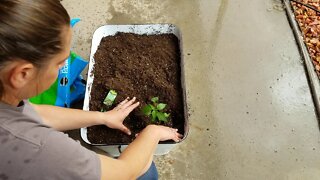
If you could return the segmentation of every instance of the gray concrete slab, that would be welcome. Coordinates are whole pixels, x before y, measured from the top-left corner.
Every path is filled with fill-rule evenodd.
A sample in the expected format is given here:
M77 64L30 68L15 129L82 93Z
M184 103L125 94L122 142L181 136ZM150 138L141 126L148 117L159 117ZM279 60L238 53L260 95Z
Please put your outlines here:
M73 17L79 17L83 20L76 28L74 35L74 50L85 58L89 58L91 37L95 29L104 24L163 23L173 23L179 26L183 34L188 101L190 108L190 132L188 138L167 155L156 157L161 179L319 179L320 175L320 136L318 123L315 115L314 108L302 61L291 30L284 11L276 0L255 1L247 0L237 1L221 0L200 0L196 1L186 0L156 0L152 1L98 0L85 1L70 0L62 2Z

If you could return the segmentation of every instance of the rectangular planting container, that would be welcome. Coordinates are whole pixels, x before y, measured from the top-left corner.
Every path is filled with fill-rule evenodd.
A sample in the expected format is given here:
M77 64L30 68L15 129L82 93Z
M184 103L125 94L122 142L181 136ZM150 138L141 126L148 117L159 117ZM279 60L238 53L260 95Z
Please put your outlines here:
M182 140L186 139L187 135L189 131L188 118L188 112L186 100L185 82L184 67L183 55L182 40L181 34L178 28L171 24L150 24L148 25L106 25L101 27L96 30L93 36L92 43L90 58L87 80L86 92L84 102L83 110L88 111L90 110L89 107L90 96L92 85L94 81L93 68L95 64L94 56L103 37L115 35L118 32L123 32L128 33L153 35L162 34L174 34L179 40L181 56L180 62L181 70L181 81L184 111L185 124L184 125L184 136ZM81 138L87 143L105 151L113 156L119 156L122 151L126 148L128 144L97 144L91 143L88 139L87 132L87 128L81 128ZM157 147L155 155L160 155L167 154L171 150L177 145L177 143L171 142L160 142Z

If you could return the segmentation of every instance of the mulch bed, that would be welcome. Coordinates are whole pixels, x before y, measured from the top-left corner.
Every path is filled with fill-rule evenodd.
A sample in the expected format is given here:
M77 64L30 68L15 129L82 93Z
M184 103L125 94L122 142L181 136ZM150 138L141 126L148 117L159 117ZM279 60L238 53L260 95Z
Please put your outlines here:
M292 3L292 4L294 11L295 16L301 30L311 58L312 58L312 60L318 76L320 79L320 14L313 10L300 4L293 2ZM320 0L301 0L301 2L310 5L319 10L320 10Z
M179 40L174 34L150 35L140 35L128 33L118 33L114 36L108 36L103 38L94 57L95 61L94 72L94 82L92 86L90 101L89 107L91 111L100 111L103 106L102 101L110 89L116 90L118 95L114 104L117 104L127 97L136 97L141 104L126 119L124 123L132 132L131 137L118 130L111 129L105 126L94 126L88 128L88 138L91 143L96 144L114 144L129 143L133 141L136 133L140 132L144 128L151 123L150 119L141 112L142 107L149 103L152 97L159 97L159 101L167 104L166 112L170 113L170 120L166 123L155 123L171 127L178 128L180 133L184 134L184 113L181 80L181 76Z

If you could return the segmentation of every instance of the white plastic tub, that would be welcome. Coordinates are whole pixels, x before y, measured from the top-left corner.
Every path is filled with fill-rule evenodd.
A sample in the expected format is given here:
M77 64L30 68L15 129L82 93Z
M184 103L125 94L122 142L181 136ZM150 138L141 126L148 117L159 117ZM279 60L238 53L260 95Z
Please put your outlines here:
M84 102L83 110L89 111L89 107L90 95L93 81L94 81L93 69L95 62L94 55L97 50L101 40L103 37L115 35L118 32L123 32L139 34L145 34L149 35L160 34L166 34L171 33L175 35L179 40L180 44L181 60L181 77L183 93L184 117L185 117L184 134L183 140L186 138L189 131L187 111L186 96L185 89L184 72L184 68L182 48L182 41L181 34L178 28L171 24L151 24L149 25L106 25L101 27L96 30L93 36L92 43L90 59L88 73L86 92ZM84 141L89 144L93 145L105 151L113 156L118 156L127 146L127 144L121 145L94 144L90 142L87 137L87 128L81 128L81 136ZM167 154L177 143L160 143L157 147L155 154L160 155Z

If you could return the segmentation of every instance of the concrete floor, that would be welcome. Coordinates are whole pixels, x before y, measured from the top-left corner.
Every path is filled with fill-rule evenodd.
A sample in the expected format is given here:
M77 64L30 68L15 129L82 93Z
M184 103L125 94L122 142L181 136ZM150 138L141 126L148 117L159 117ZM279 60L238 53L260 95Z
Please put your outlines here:
M143 0L137 1L115 0L93 0L87 1L69 0L63 2L72 17L80 17L83 21L76 26L74 36L74 51L88 59L90 52L91 37L95 29L106 24L174 23L181 28L183 35L188 102L190 109L190 130L188 138L167 155L156 157L161 179L201 179L205 180L218 179L309 179L320 179L320 137L319 128L302 62L296 43L285 14L277 0L254 1L250 0L235 1L223 0L157 0L151 1Z

